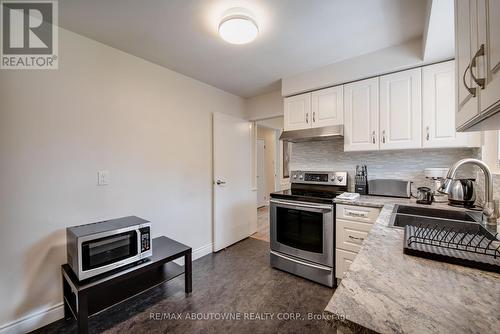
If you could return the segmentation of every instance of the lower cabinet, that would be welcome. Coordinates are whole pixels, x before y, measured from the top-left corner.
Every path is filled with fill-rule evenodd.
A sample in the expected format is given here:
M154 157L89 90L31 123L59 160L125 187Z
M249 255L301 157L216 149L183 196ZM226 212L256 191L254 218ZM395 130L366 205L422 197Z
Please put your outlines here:
M336 278L342 279L344 277L353 261L357 253L343 250L337 248L336 251L336 264L335 268Z
M380 212L380 208L344 205L337 204L336 209L336 253L335 266L336 278L342 279L359 251L362 244L367 237Z

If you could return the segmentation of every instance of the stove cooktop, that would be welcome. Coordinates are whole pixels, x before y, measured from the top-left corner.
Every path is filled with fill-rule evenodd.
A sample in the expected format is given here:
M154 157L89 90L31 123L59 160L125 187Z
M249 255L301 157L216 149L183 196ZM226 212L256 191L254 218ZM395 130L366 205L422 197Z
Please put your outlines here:
M284 190L276 192L270 194L271 198L283 199L310 202L323 203L330 204L334 201L332 200L346 190L340 190L336 188L328 190L328 189L321 190L317 189L291 188L293 189Z

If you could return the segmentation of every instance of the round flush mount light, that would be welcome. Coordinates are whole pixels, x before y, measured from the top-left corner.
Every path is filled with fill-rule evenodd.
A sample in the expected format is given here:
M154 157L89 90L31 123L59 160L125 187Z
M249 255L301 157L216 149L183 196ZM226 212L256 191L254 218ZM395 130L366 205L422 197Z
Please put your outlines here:
M233 8L225 12L218 29L220 37L230 44L246 44L252 42L257 36L259 31L256 23L247 10L240 8Z

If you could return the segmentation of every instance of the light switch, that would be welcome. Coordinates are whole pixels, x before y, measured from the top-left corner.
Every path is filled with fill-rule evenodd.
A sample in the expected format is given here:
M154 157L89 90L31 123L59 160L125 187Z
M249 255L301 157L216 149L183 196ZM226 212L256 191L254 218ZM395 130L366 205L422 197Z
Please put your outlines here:
M98 171L98 185L101 186L109 185L110 179L110 175L109 171L104 170L102 171Z

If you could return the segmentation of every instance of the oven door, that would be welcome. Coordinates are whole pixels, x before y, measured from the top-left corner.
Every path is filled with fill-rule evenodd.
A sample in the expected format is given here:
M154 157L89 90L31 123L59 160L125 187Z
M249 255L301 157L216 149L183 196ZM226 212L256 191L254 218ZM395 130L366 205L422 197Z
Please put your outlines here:
M333 261L334 233L333 229L334 221L334 205L329 205L285 200L271 199L270 218L271 226L270 233L272 250L313 262L333 267Z
M135 227L122 229L81 238L79 245L80 270L79 277L80 280L100 274L119 267L139 260L141 256L140 254L141 250L139 247L140 243L140 233Z

